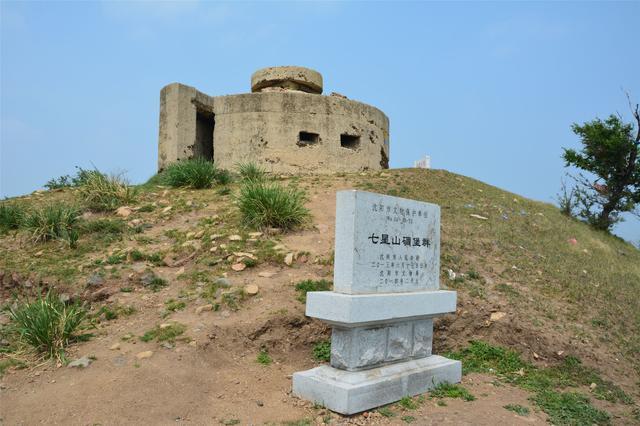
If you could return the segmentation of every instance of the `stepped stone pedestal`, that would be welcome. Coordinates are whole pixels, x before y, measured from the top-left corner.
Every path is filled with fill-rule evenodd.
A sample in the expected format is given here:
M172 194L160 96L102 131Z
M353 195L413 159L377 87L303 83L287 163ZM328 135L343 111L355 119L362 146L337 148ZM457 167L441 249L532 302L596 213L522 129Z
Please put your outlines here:
M331 410L348 415L397 401L403 397L423 393L442 382L455 383L461 380L461 362L432 354L433 317L455 311L456 292L439 290L440 209L437 205L367 192L350 190L337 192L334 292L308 292L306 314L332 325L331 364L293 374L293 393L302 398L321 404Z

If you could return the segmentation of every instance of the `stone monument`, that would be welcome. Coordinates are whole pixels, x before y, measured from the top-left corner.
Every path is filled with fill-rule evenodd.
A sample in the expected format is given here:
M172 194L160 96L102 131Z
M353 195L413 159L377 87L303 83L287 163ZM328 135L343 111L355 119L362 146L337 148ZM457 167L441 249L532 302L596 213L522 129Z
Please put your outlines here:
M422 393L442 382L455 383L461 380L461 362L432 354L433 317L455 311L457 292L439 290L440 208L433 204L361 191L349 190L337 192L334 282L334 291L309 292L307 296L306 315L326 322L332 326L330 364L293 374L293 393L302 398L321 404L330 410L349 415Z

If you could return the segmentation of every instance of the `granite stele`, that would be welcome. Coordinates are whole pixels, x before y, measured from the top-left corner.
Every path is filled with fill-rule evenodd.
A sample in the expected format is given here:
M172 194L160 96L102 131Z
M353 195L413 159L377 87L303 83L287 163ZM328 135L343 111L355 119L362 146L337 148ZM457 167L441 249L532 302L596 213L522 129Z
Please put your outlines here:
M326 322L332 326L331 355L330 364L293 374L293 394L322 405L331 410L348 415L397 401L403 397L421 394L442 382L455 383L461 380L461 362L432 354L433 317L455 311L456 292L439 290L440 208L434 204L354 190L337 192L334 285L334 292L309 292L307 296L306 315Z

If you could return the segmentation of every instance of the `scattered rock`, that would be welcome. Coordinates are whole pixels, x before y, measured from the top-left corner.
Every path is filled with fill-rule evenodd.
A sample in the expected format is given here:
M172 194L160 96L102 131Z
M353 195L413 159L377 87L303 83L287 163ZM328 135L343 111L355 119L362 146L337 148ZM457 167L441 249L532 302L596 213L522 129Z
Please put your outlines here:
M259 293L259 288L257 285L253 284L249 284L244 287L244 290L247 295L253 296Z
M96 291L90 294L89 298L88 299L93 302L102 301L107 299L113 294L113 290L109 288L103 288L101 289Z
M232 254L240 258L246 257L254 260L257 260L257 257L251 253L241 252L235 252Z
M151 271L149 271L145 273L140 277L140 283L141 281L142 285L147 286L151 284L156 277L156 275Z
M137 354L136 353L136 358L139 359L145 359L149 358L153 355L153 351L144 351Z
M119 350L120 348L120 343L116 343L112 345L108 348L111 350Z
M231 287L231 282L227 279L223 277L219 277L221 278L217 278L214 283L218 286L220 287L227 288Z
M116 215L120 217L126 218L127 217L132 213L132 209L130 207L126 206L121 206L123 207L119 207L116 211Z
M163 258L163 262L169 267L171 267L175 266L175 264L174 260L171 255L167 255Z
M216 252L218 250L218 246L213 246L208 250L212 253Z
M196 308L196 314L200 314L203 312L208 311L212 311L213 309L213 305L211 304L205 304L207 305L203 305Z
M168 206L162 209L162 213L168 213L172 208L172 206Z
M594 382L592 382L589 387L590 387L590 390L593 391L597 388L597 384Z
M456 274L452 269L447 269L448 277L450 280L455 280L456 278Z
M250 237L255 238L262 236L264 234L261 232L252 232L248 234Z
M204 233L204 230L199 230L201 231L196 232L194 236L195 239L199 239L203 237Z
M470 218L471 217L478 219L484 220L488 220L488 218L480 215L474 214L470 214Z
M495 313L491 313L490 318L491 321L498 321L505 317L506 315L506 313L502 312L493 312Z
M170 328L173 325L170 323L164 323L159 325L159 328L162 329Z
M270 278L272 277L277 273L273 272L264 271L257 274L259 275L257 276L265 278Z
M236 271L237 272L244 271L242 270L246 269L246 265L244 263L240 262L238 263L236 263L231 266L232 270Z
M89 357L85 356L71 362L66 366L69 368L84 368L88 367L91 363L92 361Z
M228 237L229 242L230 241L241 241L242 239L243 238L239 235L235 234Z
M70 302L71 298L68 294L64 293L63 293L59 295L59 301L65 304L69 302Z
M222 234L211 234L213 235L209 235L211 236L209 237L212 241L217 239L223 236Z
M195 237L196 233L192 231L191 231L187 233L186 236L187 239L191 239Z
M294 258L294 253L291 252L287 254L284 259L284 263L289 266L291 266L293 262Z
M98 287L104 284L105 281L103 277L97 273L94 273L88 278L87 283L87 287Z
M286 251L287 249L285 245L283 244L278 244L273 247L273 250L278 251Z
M36 257L39 257L43 255L43 251L42 250L37 252L32 256Z
M134 219L130 221L130 225L134 227L141 225L143 223L142 220L142 219L137 218L139 219Z
M576 241L578 240L574 238L570 238L567 240L569 244L574 245L575 245L579 242Z
M170 349L169 350L174 348L174 345L168 342L163 342L160 346L166 349Z

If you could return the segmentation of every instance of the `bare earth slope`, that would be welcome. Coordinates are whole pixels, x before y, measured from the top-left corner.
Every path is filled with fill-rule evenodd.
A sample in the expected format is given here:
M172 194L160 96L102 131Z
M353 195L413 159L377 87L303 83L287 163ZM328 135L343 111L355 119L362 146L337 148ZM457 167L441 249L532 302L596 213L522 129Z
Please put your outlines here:
M469 341L478 339L515 349L525 359L539 366L559 364L568 355L575 356L623 389L638 403L640 389L640 250L564 216L552 205L529 200L468 178L438 170L395 170L367 174L279 178L307 190L313 220L307 229L288 234L260 233L241 227L234 199L236 184L227 196L215 190L181 190L145 185L129 216L85 214L86 221L126 222L125 230L84 232L75 250L57 243L31 244L23 234L0 236L0 286L3 304L13 304L12 294L27 295L37 287L54 288L69 298L90 302L95 324L92 340L69 347L68 359L90 356L95 360L84 370L34 360L32 355L19 351L0 351L0 361L23 361L26 368L8 367L0 379L0 416L2 424L281 424L406 424L546 424L547 415L532 405L527 391L499 382L494 375L468 374L462 384L476 397L476 401L426 399L415 409L393 405L393 418L378 410L346 418L290 396L291 373L318 365L311 354L315 344L327 339L330 331L320 323L306 318L294 284L306 279L331 279L336 190L354 188L432 202L442 206L442 259L441 286L459 291L458 311L436 322L434 352L441 353L466 347ZM635 406L593 400L593 404L611 413L613 424L633 424ZM74 199L74 189L23 196L19 201L31 205ZM185 325L185 333L163 342L139 338L159 325ZM502 408L509 403L532 408L527 417ZM273 360L269 366L256 362L261 350ZM259 286L257 296L242 292L249 283ZM164 278L166 284L153 291L152 277ZM0 324L8 323L7 313L0 313ZM239 272L232 267L240 263L247 267ZM151 350L148 358L137 356Z

